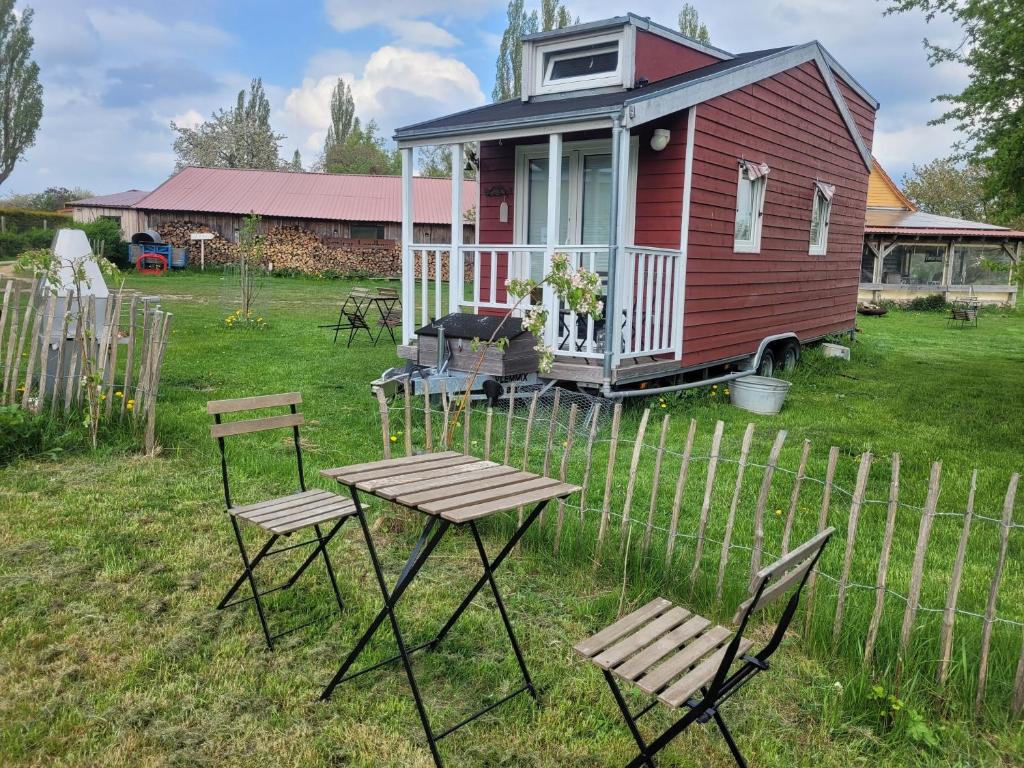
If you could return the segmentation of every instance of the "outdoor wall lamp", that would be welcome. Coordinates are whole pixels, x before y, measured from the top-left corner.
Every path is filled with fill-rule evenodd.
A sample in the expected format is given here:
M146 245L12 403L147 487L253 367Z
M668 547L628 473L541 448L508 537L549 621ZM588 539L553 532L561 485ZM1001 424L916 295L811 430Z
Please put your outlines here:
M665 149L669 142L671 133L668 129L655 129L650 142L650 146L654 151L659 152Z

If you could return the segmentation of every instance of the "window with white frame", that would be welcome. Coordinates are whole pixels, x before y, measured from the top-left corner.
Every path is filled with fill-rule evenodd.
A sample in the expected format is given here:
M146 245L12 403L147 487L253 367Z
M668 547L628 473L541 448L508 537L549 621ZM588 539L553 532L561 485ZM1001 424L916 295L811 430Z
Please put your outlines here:
M623 52L623 33L616 32L611 34L592 35L582 39L560 40L529 45L529 53L524 50L524 64L529 63L529 77L524 72L524 82L531 84L530 95L559 93L575 90L622 86L628 61Z
M740 252L759 253L760 247L763 211L767 178L770 170L766 164L755 164L744 161L740 163L737 193L736 215L734 237L734 251Z
M819 181L815 183L812 207L809 250L810 255L825 255L827 251L829 225L832 200L835 190L835 186Z

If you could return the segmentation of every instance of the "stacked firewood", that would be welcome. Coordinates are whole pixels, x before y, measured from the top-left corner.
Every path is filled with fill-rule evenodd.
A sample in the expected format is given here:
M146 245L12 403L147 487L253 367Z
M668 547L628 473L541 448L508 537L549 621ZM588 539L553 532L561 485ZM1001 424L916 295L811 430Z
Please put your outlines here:
M206 264L227 264L237 262L238 258L237 246L206 226L185 221L160 224L156 228L163 240L177 248L184 248L189 250L191 260L198 264L199 242L189 240L192 233L211 233L215 236L204 244Z

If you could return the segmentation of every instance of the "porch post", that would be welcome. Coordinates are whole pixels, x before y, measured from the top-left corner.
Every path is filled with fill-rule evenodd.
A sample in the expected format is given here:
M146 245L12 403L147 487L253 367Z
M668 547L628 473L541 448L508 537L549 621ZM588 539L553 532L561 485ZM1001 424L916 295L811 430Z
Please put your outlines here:
M408 345L413 335L415 308L415 280L412 245L414 236L413 227L413 148L407 147L401 149L402 170L402 223L401 246L402 272L402 345Z
M560 206L562 147L562 134L554 133L549 136L549 167L547 196L546 249L544 254L543 275L547 276L551 269L551 259L560 244ZM559 320L558 315L559 308L554 291L550 285L543 285L543 305L547 309L548 315L545 344L550 347L555 347Z
M464 298L464 265L462 248L463 242L463 210L462 197L464 154L464 146L461 142L451 146L452 158L452 166L451 181L452 185L451 204L451 228L449 266L449 313L459 312Z
M882 278L883 244L879 239L877 247L869 245L874 256L873 267L872 282L875 284L881 284Z
M619 202L618 189L620 136L623 132L620 117L613 118L611 145L611 197L610 208L608 270L604 312L605 322L605 344L603 360L603 378L606 385L610 386L615 352L619 347L620 324L614 321L619 311L618 294L618 212Z
M943 262L941 282L941 287L948 289L952 284L952 269L954 258L954 253L956 244L956 240L952 240L948 243L943 256Z
M624 127L619 132L618 138L617 167L617 175L614 193L617 197L616 216L613 224L617 231L617 246L613 257L618 263L618 267L614 289L616 293L615 306L616 316L606 319L606 328L610 325L613 330L613 366L618 364L622 356L622 339L623 311L630 312L634 299L633 291L636 262L627 258L627 240L629 207L630 151L631 134L629 129ZM633 320L625 323L627 333L633 333Z

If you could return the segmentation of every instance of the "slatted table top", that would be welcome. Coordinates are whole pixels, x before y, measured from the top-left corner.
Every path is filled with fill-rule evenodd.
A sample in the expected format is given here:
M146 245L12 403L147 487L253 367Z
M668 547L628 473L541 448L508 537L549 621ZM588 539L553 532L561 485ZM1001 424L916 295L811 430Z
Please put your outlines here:
M323 470L321 475L398 504L459 524L524 505L564 497L581 489L575 485L460 453L450 451L404 457Z

